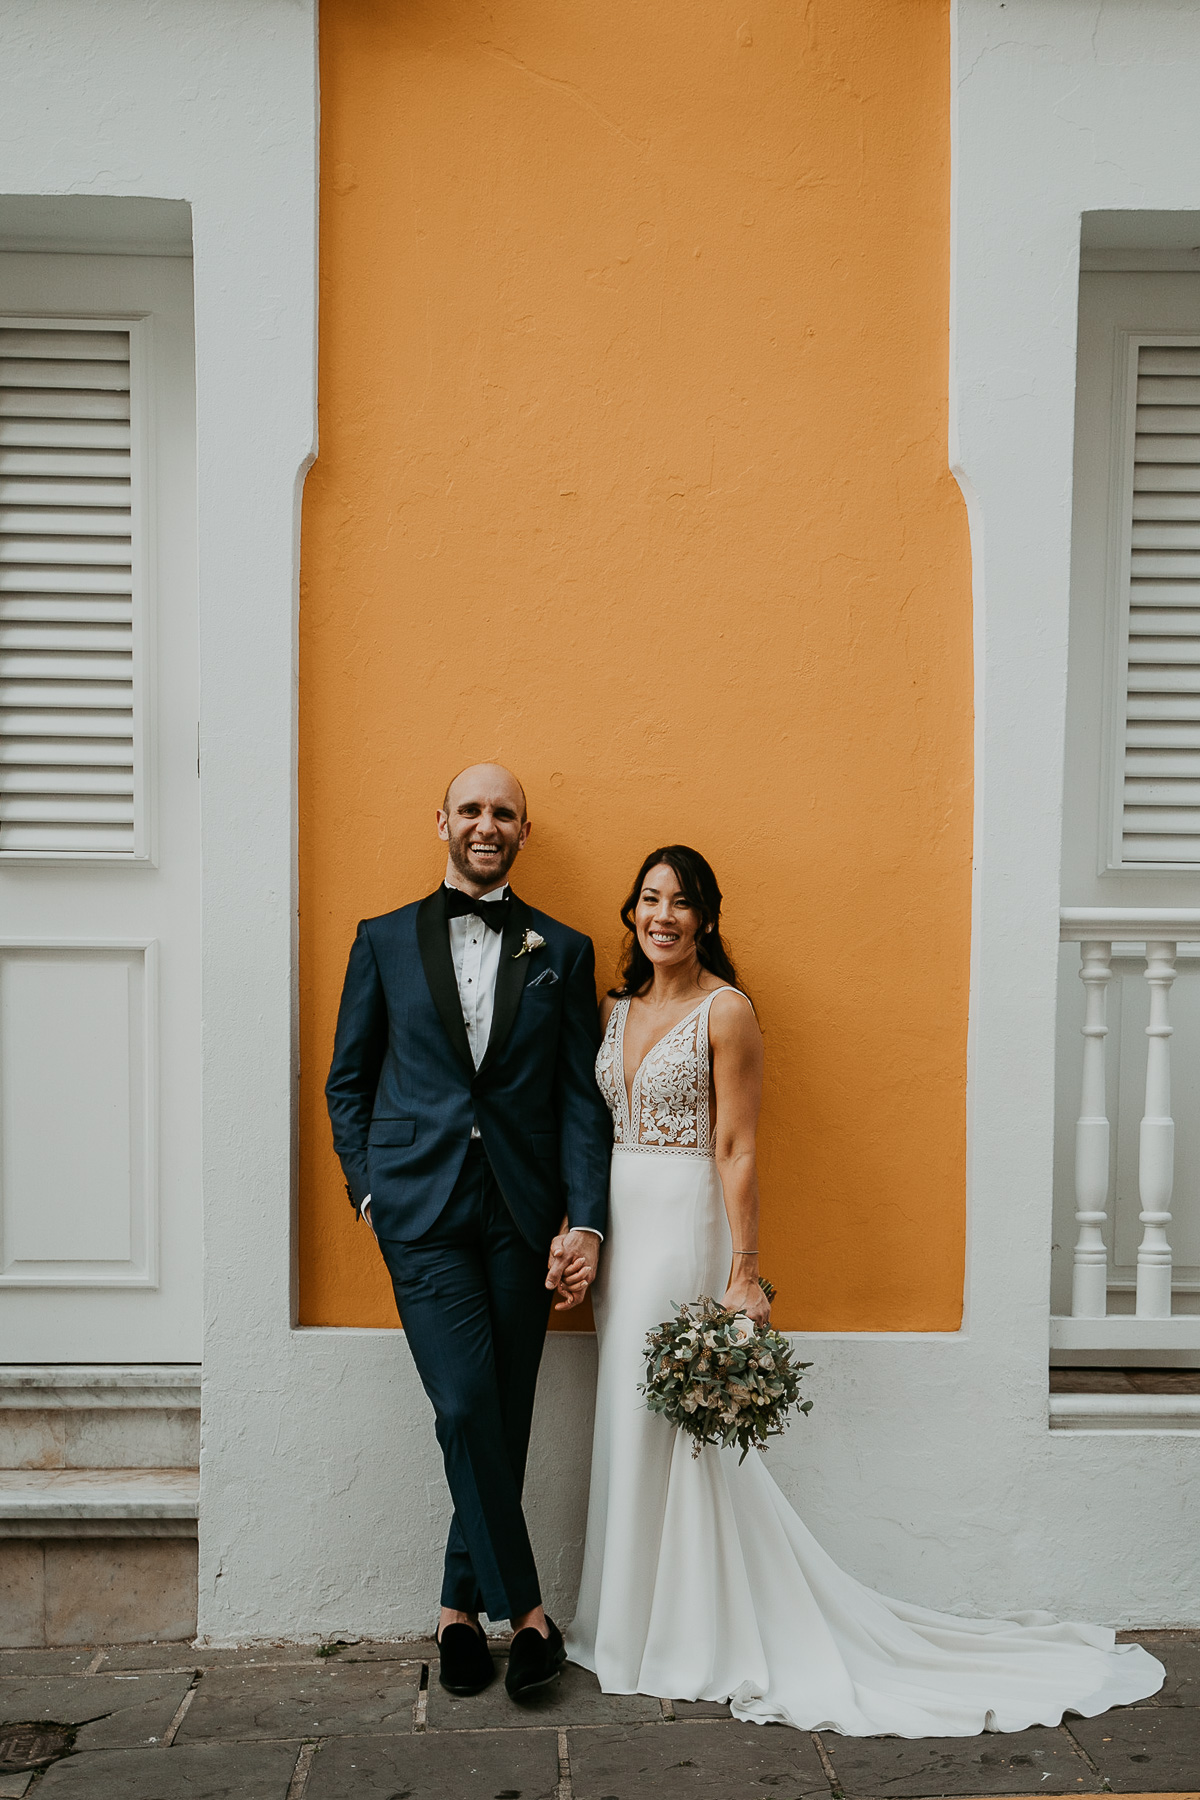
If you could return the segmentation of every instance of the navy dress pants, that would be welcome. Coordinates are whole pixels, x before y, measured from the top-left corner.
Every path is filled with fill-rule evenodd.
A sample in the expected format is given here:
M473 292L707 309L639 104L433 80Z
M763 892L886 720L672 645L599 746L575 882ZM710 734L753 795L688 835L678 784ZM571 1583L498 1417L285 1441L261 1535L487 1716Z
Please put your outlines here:
M421 1379L431 1401L454 1509L446 1548L441 1604L501 1620L521 1615L541 1603L540 1587L521 1504L521 1497L536 1385L552 1294L545 1287L546 1253L534 1251L517 1230L479 1140L472 1141L451 1198L433 1226L416 1242L382 1241L401 1320Z

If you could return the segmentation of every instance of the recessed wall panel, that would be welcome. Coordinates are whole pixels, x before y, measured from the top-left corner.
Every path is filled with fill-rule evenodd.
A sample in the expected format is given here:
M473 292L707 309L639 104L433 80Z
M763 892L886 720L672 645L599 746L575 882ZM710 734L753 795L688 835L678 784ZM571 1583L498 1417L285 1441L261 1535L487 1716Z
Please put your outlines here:
M141 1285L153 1280L154 1208L153 1031L153 945L35 945L0 947L0 1284Z

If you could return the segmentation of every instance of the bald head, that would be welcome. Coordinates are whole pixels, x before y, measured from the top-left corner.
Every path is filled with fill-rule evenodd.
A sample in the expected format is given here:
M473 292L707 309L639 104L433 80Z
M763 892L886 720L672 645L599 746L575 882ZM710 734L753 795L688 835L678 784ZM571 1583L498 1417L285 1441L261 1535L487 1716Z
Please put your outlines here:
M463 769L449 784L438 817L438 833L448 846L447 881L477 898L502 885L530 831L525 792L517 778L500 764L482 763Z
M452 779L446 790L442 810L448 814L454 805L460 804L466 792L489 792L497 795L506 790L510 802L515 795L522 821L527 818L527 802L524 788L514 774L502 765L489 763L468 766Z

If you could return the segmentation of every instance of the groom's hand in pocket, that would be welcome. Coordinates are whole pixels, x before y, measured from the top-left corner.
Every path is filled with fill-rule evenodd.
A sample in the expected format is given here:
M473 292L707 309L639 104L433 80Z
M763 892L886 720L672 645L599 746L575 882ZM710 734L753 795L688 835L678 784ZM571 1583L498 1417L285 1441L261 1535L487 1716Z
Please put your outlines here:
M561 1295L553 1308L557 1311L568 1310L580 1304L596 1275L601 1242L594 1232L566 1230L555 1237L551 1245L545 1286Z

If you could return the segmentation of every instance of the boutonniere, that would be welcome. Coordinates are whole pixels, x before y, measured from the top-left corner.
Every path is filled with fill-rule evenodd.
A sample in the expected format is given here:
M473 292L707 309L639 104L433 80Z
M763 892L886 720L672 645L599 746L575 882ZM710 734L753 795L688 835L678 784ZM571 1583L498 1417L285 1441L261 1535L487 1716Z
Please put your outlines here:
M545 939L535 931L528 929L523 933L522 945L514 954L513 960L544 947Z

